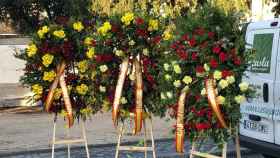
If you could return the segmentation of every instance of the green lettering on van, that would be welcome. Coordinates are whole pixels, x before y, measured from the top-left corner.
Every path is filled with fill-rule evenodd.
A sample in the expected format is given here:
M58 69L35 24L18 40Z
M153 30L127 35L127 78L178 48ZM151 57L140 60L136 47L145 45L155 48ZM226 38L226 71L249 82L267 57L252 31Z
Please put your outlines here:
M253 47L256 51L256 54L253 60L250 61L251 66L250 70L251 72L264 73L270 73L271 57L272 52L273 38L274 34L272 33L268 33L270 34L255 34L254 36Z

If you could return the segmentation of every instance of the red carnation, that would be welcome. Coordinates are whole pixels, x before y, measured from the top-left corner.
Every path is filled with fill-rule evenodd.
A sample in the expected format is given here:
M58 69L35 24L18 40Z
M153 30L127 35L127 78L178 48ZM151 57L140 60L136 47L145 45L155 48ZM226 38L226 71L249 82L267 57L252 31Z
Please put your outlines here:
M120 28L118 25L114 24L112 24L112 32L116 33L119 32Z
M113 56L109 54L108 55L104 54L105 55L96 55L95 58L97 63L104 62L108 62L113 60Z
M181 49L178 49L177 48L176 53L179 57L181 60L186 60L188 56L187 52L185 52L185 51Z
M62 53L65 59L67 60L71 60L75 57L74 56L73 52L74 48L72 44L73 43L69 41L65 41L62 46Z
M203 73L205 71L203 66L197 66L196 69L196 73Z
M201 99L201 95L197 95L196 94L195 99L197 102Z
M142 37L147 37L148 36L148 32L146 30L137 28L136 31L136 35Z
M200 48L206 48L208 44L208 42L206 41L204 42L201 44L200 43Z
M221 50L221 47L217 46L213 47L212 51L216 54L219 54Z
M186 41L190 40L189 39L189 38L188 34L184 34L181 38L181 40Z
M139 17L135 19L136 25L140 25L144 24L144 19L143 19Z
M210 66L213 68L217 68L218 67L218 63L215 59L211 59L210 62Z
M223 70L222 73L222 77L225 78L232 75L232 72L228 70Z
M193 55L191 56L193 61L197 60L198 56L199 55L195 52L191 54Z
M239 57L235 57L234 60L234 64L237 65L241 65L241 59Z
M157 36L153 38L152 39L152 43L157 44L161 41L161 36Z
M189 45L192 47L196 45L196 40L193 38L189 40Z
M219 55L219 58L221 62L225 62L227 59L227 55L223 52L222 51Z
M203 130L211 128L211 125L208 123L199 123L195 124L196 129L200 131Z
M214 32L208 32L208 37L211 39L213 39L215 34Z

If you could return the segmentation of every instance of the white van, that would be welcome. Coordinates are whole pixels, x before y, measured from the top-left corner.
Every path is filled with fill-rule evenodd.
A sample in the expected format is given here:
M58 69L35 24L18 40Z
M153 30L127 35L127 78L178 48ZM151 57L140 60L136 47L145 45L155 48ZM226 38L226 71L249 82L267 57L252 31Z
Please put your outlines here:
M240 137L241 145L261 153L266 157L280 157L280 41L279 37L280 31L280 19L269 21L264 21L252 23L249 24L246 30L246 42L256 50L256 57L251 61L251 65L246 73L248 78L244 77L244 79L256 88L257 93L257 97L246 102L241 107L242 118L240 124Z

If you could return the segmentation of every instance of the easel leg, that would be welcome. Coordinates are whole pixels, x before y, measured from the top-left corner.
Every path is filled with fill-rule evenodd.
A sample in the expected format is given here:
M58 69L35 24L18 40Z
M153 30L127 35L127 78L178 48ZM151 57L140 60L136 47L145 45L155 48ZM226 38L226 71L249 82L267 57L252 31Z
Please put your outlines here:
M144 147L146 148L147 146L147 135L146 132L147 134L146 126L146 122L144 118L143 122L144 132ZM147 148L146 150L145 148L145 152L144 155L145 153L145 158L147 158Z
M70 152L71 148L69 143L67 144L68 152L68 158L72 157L71 156L71 150ZM67 137L70 138L70 129L68 127L67 132Z
M117 148L116 149L115 158L118 158L119 152L119 150L121 139L123 132L123 125L124 127L123 123L120 128L120 129L118 137Z
M52 145L52 158L54 158L54 152L55 144L56 130L56 116L54 117L53 126L53 132Z
M224 143L223 145L222 158L226 158L227 156L227 143Z
M83 138L85 143L85 147L87 156L87 158L90 158L90 156L89 152L87 139L86 134L85 125L85 121L82 121L81 125L82 123L82 130Z
M238 132L236 132L235 142L236 148L236 154L237 158L241 158L240 144Z
M153 123L151 117L150 119L150 127L151 139L153 151L153 158L156 158L155 146L153 134Z

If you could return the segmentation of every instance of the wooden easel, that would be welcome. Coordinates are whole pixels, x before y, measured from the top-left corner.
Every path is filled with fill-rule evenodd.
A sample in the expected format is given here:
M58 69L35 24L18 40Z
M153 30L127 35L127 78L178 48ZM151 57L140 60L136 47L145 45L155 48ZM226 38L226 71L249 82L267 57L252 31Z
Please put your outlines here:
M192 148L190 152L190 158L194 158L194 156L197 156L205 158L226 158L227 154L227 143L226 141L223 145L222 154L221 156L218 156L207 153L197 151L195 145L197 144L193 143ZM238 133L237 132L235 139L236 150L236 154L237 158L241 158L240 145Z
M144 145L143 147L135 146L121 146L121 139L124 134L125 130L124 123L121 124L118 133L118 140L116 149L115 158L118 158L119 156L119 152L122 151L140 151L144 152L145 158L147 158L147 152L150 151L153 153L153 158L156 158L155 146L153 132L153 125L152 118L144 118L143 121L144 139ZM150 134L152 146L148 147L147 144L147 133L146 120L148 119L150 123ZM133 113L131 113L130 116L134 117Z
M87 156L87 158L90 158L90 156L87 141L85 126L85 121L81 121L82 137L77 139L71 138L70 135L70 129L68 128L67 130L66 139L62 139L58 140L56 138L56 128L57 116L55 113L54 117L53 126L53 132L52 145L52 158L54 158L54 149L56 144L67 144L68 154L68 158L72 157L71 156L71 144L78 143L84 143L85 145L86 152Z

